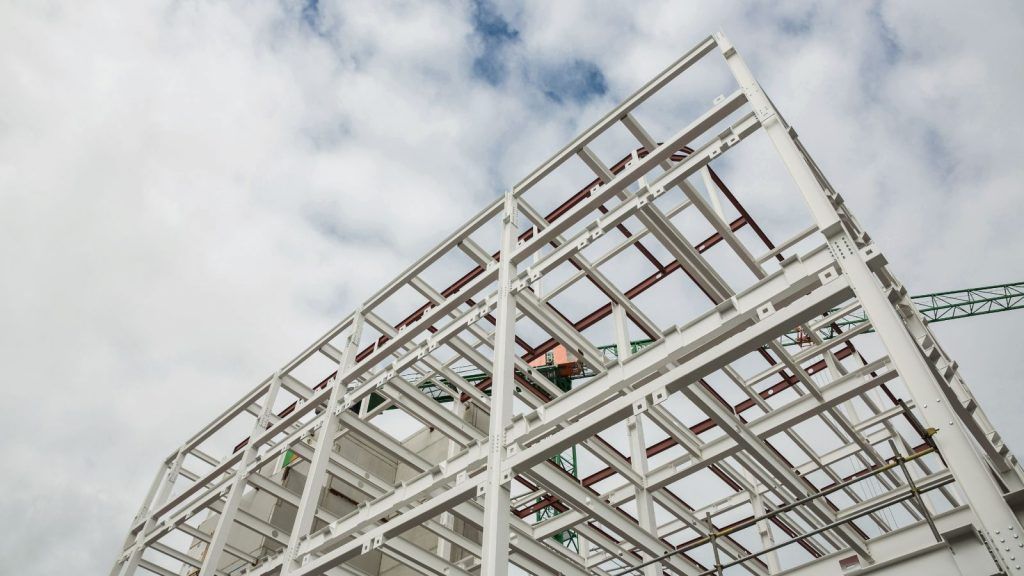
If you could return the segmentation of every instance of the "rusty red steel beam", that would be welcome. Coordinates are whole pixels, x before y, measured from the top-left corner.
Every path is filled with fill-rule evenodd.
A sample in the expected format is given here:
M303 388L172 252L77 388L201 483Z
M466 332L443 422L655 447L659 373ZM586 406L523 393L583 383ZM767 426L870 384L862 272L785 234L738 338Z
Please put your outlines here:
M549 223L553 222L591 195L594 187L600 184L600 179L596 178L544 217ZM483 266L478 265L440 293L446 298L450 297L484 271ZM423 305L394 326L396 330L417 320L434 305L428 302ZM372 353L377 346L381 345L389 339L386 335L382 335L377 341L369 345L357 354L356 360L360 361ZM632 159L632 155L628 155L612 167L611 171L616 174L622 171L628 162ZM528 240L533 234L533 229L528 229L517 238L520 242ZM646 256L649 252L641 243L637 242L637 249ZM681 161L685 156L681 154L674 154L670 157L675 161ZM643 157L649 153L642 148L637 151ZM500 257L499 253L494 253L491 257L497 261ZM691 153L693 149L683 148L685 154Z
M721 179L718 174L709 168L709 173L716 186L720 189L742 218L746 219L750 224L752 229L769 251L774 250L775 246L757 222L751 218L749 214L745 208ZM779 261L783 261L784 257L779 253L774 257Z

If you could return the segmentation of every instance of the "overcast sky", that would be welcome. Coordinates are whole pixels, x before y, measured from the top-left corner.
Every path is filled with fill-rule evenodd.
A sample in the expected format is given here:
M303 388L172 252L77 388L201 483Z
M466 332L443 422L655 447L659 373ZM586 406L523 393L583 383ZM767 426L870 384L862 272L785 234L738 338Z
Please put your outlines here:
M159 461L204 423L313 340L365 297L584 127L707 34L723 27L749 61L758 77L913 293L1024 280L1024 194L1022 11L1019 2L828 2L744 3L638 2L477 3L465 2L134 0L121 2L0 0L0 363L4 368L0 455L0 574L105 574ZM1021 328L1024 311L936 325L936 330L1011 447L1024 448Z

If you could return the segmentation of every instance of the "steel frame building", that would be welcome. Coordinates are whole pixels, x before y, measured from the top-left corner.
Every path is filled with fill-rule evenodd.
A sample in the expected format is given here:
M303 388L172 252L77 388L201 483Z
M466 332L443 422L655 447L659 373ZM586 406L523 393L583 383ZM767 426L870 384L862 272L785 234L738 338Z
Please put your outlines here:
M264 575L363 574L358 558L377 553L408 572L439 575L530 573L543 575L880 574L980 575L1022 573L1022 472L875 245L825 178L728 39L719 33L705 39L429 252L305 350L255 387L163 461L110 574L235 574ZM804 202L787 205L787 215L804 223L774 243L751 215L769 194L738 197L722 182L725 171L740 174L745 167L727 160L757 134L791 178L781 183ZM376 419L395 413L420 422L446 447L441 458L426 458ZM531 363L561 344L591 374L566 391ZM712 78L728 78L733 88L690 117L679 119L679 107L657 105ZM254 494L287 508L290 521L271 523L246 509ZM352 504L343 514L324 505L332 485ZM581 454L580 470L567 470L554 459L572 448ZM273 479L283 461L303 466L288 484ZM233 540L243 533L264 543L258 551L244 549ZM425 392L424 381L447 392L448 404ZM462 377L462 365L488 375L473 382ZM366 453L393 469L377 475ZM865 320L840 327L835 321L857 313ZM796 328L804 336L796 347L783 339ZM614 355L597 348L610 336L617 345ZM628 343L641 337L653 341L637 351ZM669 116L657 126L640 118Z

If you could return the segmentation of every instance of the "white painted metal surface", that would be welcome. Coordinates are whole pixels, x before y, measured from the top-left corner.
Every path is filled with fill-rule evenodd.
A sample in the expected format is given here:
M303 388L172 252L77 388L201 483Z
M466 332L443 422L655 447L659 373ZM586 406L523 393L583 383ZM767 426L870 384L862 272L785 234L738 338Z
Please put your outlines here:
M659 574L1022 574L1021 469L987 421L951 359L941 349L879 252L723 34L705 40L508 191L165 459L110 574L121 574L393 574ZM572 390L562 389L569 375L529 364L560 345L575 359ZM870 321L823 342L817 328L860 308ZM550 460L575 446L580 462L570 471ZM690 96L703 82L723 95L702 104ZM782 337L796 327L807 337L800 348L785 347ZM734 194L722 180L733 178L755 188ZM395 429L412 421L425 427L411 437ZM776 174L745 174L776 161ZM652 341L632 351L631 338ZM615 355L598 347L616 342Z

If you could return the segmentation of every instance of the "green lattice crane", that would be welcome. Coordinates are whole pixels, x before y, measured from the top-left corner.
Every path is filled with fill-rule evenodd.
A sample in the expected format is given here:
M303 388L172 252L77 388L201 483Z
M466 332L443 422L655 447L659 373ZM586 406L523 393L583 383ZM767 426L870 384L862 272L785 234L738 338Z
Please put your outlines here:
M1013 283L919 295L911 298L918 310L928 323L933 323L1024 308L1024 282ZM868 321L861 309L841 318L831 325L819 330L819 335L824 339L828 339ZM784 337L784 345L797 345L801 343L801 335L797 332L791 332Z
M925 294L911 297L918 310L928 323L939 322L1013 310L1024 308L1024 282L1011 283ZM868 321L862 310L857 310L818 330L819 336L825 341ZM796 329L782 336L782 344L789 346L806 344L808 340L807 335ZM639 340L631 343L634 353L651 344L652 340ZM616 345L600 346L608 357L613 358L617 356ZM580 377L591 375L583 373Z

